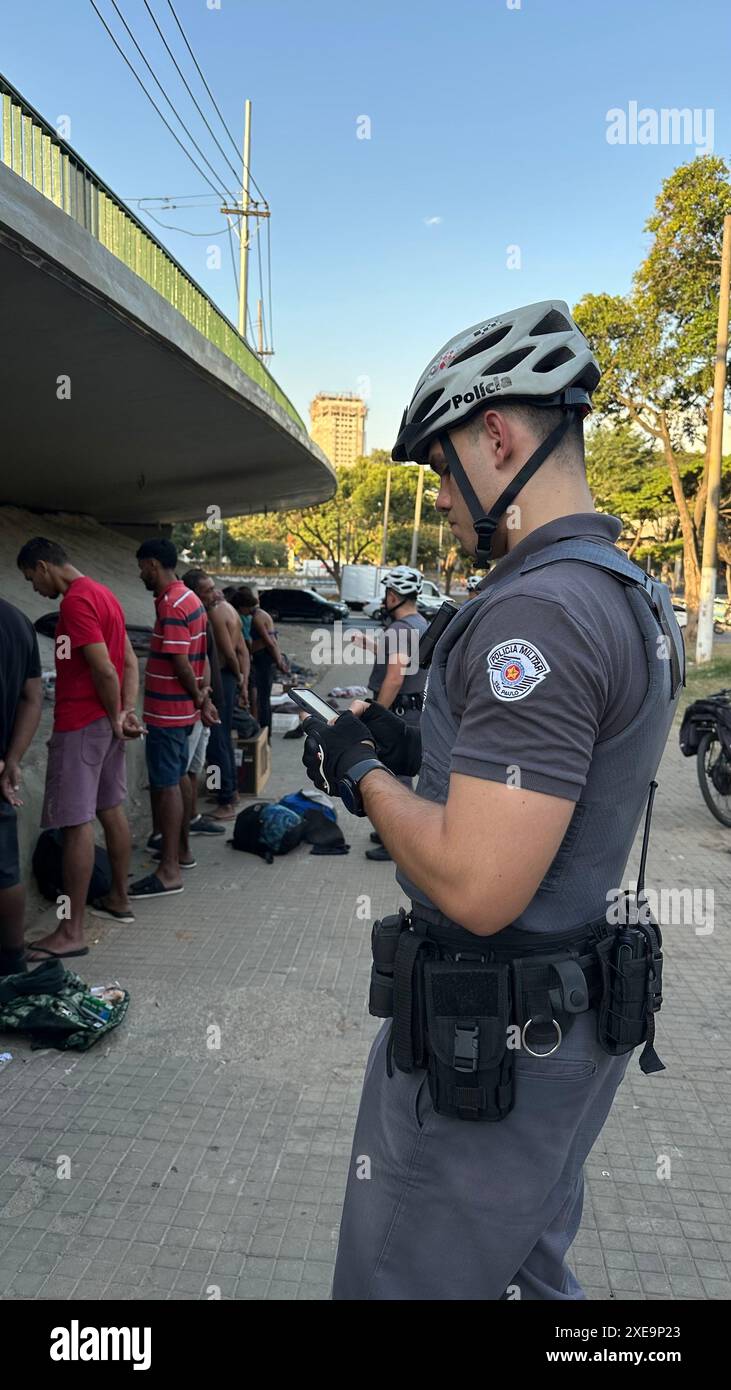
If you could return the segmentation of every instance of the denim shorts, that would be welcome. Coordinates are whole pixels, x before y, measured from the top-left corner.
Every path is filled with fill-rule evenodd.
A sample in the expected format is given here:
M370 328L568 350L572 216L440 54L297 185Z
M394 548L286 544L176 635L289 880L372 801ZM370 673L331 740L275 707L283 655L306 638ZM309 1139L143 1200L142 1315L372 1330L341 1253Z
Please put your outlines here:
M187 772L189 753L188 735L190 731L190 726L182 727L164 728L148 725L145 743L146 759L150 785L155 788L166 788L176 786Z
M200 721L190 728L188 740L188 754L187 773L194 775L198 774L204 769L207 747L211 730Z

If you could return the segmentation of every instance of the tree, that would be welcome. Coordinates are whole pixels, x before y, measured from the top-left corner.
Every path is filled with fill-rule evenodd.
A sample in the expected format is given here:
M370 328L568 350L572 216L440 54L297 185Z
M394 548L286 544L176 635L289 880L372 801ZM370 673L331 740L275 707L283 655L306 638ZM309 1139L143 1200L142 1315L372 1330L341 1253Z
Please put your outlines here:
M387 545L387 563L409 561L417 481L417 469L393 464L385 451L374 451L370 456L359 459L355 465L336 468L338 484L335 496L324 505L286 514L288 530L303 553L321 561L339 586L343 565L353 563L379 563L381 558L382 534L387 471L391 466L391 483ZM438 527L426 521L420 532L420 564L438 555ZM424 491L424 514L436 496L436 489L428 484Z
M647 255L636 272L630 295L589 294L575 307L576 320L595 348L604 374L594 400L602 417L631 421L658 442L668 472L682 535L689 639L696 628L700 589L700 532L703 516L707 465L695 496L686 496L681 458L687 448L705 433L708 442L715 352L723 218L731 209L731 187L727 162L716 156L702 156L675 170L663 183L646 229L654 237Z
M600 509L618 515L623 523L623 535L631 557L646 535L649 523L660 546L675 539L679 525L670 479L661 454L636 426L620 421L617 425L604 424L590 431L587 441L587 476L592 493ZM678 460L685 493L692 495L697 487L703 464L702 456L687 455Z
M251 515L225 520L224 552L234 564L248 568L286 562L287 547L300 557L320 560L339 588L343 564L380 562L387 472L391 468L387 563L409 562L418 474L417 468L392 464L386 451L375 451L352 466L338 466L336 495L322 505L294 511ZM201 524L182 524L175 528L176 543L199 562L218 563L220 541L218 531ZM439 553L439 526L429 517L436 495L436 487L426 480L423 499L423 518L419 540L419 564L435 564Z

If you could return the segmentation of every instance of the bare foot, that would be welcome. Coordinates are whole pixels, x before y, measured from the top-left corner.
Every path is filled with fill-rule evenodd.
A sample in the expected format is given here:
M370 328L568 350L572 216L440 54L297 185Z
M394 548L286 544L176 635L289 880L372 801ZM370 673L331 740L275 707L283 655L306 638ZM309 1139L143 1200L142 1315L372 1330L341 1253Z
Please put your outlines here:
M123 913L130 911L130 905L129 900L126 894L122 897L111 892L99 900L103 906L114 912Z
M74 951L85 951L89 950L85 945L83 934L71 935L66 928L62 926L47 936L28 944L27 953L27 958L32 961L41 961L48 958L42 954L34 955L34 951L40 948L60 955Z

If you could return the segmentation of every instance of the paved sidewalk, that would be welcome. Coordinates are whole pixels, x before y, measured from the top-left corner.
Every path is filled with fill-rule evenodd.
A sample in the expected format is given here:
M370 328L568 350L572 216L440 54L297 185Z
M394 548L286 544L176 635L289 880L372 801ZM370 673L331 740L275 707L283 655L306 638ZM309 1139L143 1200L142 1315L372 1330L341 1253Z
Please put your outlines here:
M198 837L194 842L199 867L185 878L185 894L154 904L138 903L136 925L123 928L89 919L93 953L78 964L92 985L117 979L132 991L128 1020L113 1036L86 1055L38 1052L6 1033L0 1043L14 1058L2 1072L4 1122L0 1150L0 1293L4 1298L327 1299L342 1197L365 1056L378 1024L367 1015L370 919L399 903L391 867L365 861L369 825L340 815L352 848L349 857L311 857L306 846L271 865ZM657 1044L668 1071L646 1079L633 1062L605 1130L587 1165L587 1202L573 1261L590 1299L727 1299L731 1294L731 1231L729 966L730 834L715 823L701 801L692 762L681 759L674 734L662 766L649 871L651 885L715 892L715 930L706 936L690 925L666 929L667 985ZM274 736L274 773L263 795L274 797L302 786L301 743ZM663 1155L670 1161L670 1177L656 1176ZM70 1161L70 1177L56 1176L65 1155ZM144 852L137 852L133 868L147 866Z

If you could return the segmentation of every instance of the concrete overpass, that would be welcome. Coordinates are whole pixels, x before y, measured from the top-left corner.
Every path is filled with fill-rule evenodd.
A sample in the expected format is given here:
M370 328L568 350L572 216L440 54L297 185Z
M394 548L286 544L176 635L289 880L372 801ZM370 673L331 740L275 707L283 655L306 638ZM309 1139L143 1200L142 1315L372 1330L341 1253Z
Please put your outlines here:
M230 322L145 227L9 83L0 76L0 267L2 410L0 437L0 504L87 514L105 523L136 525L206 519L208 507L219 506L223 516L310 505L327 499L336 488L333 470L281 388Z

